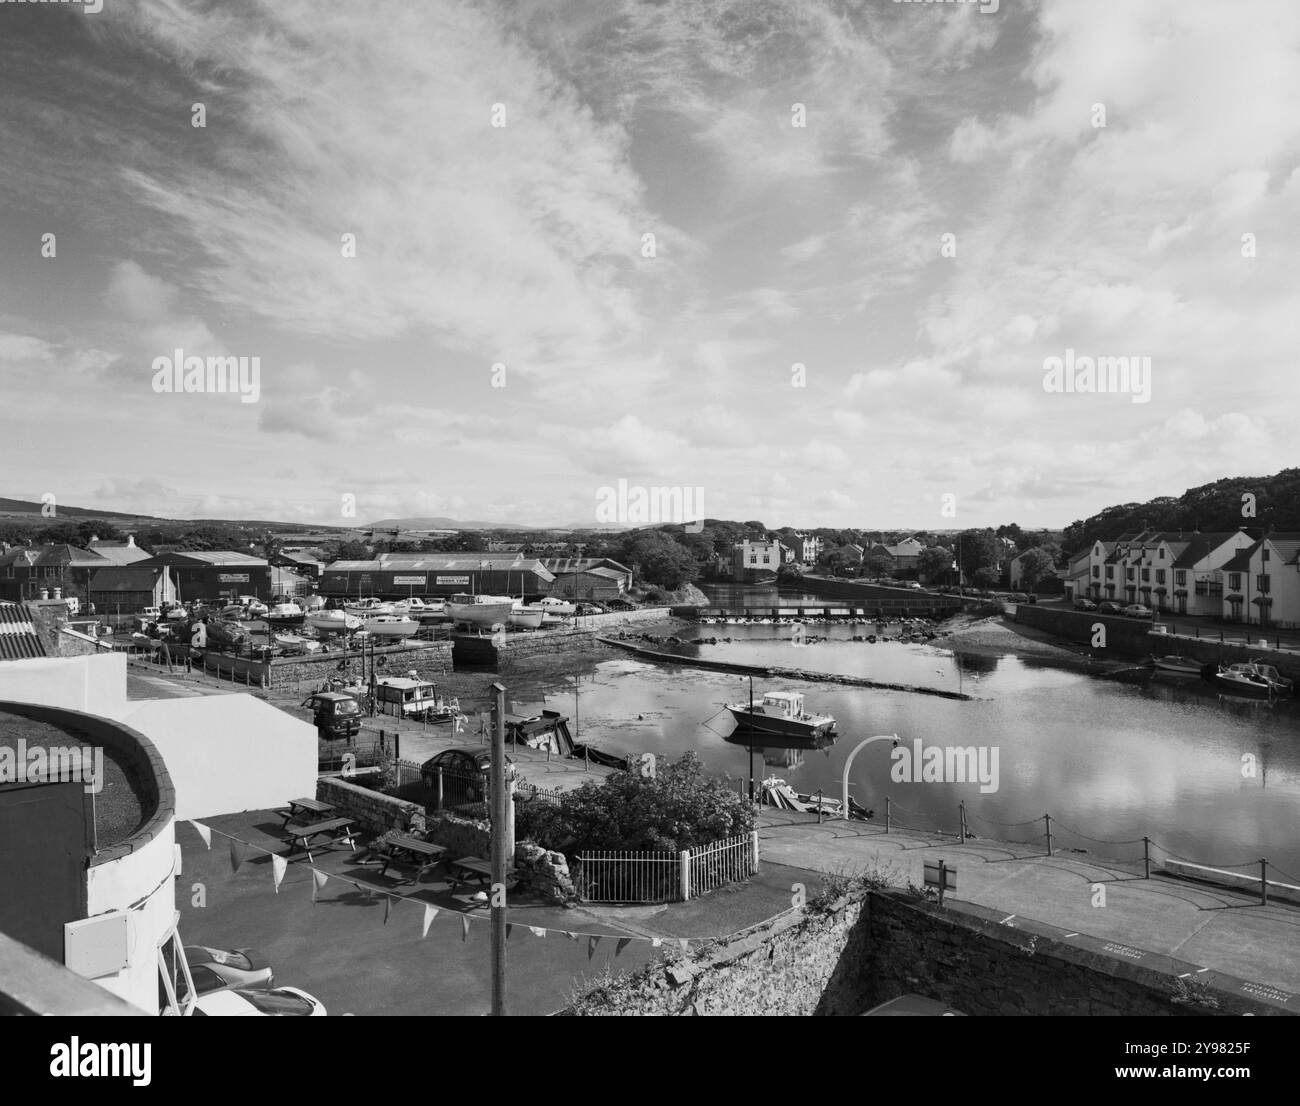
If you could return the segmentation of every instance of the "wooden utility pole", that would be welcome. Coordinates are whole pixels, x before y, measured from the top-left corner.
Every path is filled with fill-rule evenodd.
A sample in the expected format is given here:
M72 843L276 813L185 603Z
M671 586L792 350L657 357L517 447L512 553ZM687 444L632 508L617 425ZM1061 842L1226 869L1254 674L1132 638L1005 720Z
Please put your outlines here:
M507 824L506 805L509 800L507 793L505 758L505 687L497 681L492 686L495 695L496 717L491 746L491 907L491 936L492 1016L506 1016L506 883Z

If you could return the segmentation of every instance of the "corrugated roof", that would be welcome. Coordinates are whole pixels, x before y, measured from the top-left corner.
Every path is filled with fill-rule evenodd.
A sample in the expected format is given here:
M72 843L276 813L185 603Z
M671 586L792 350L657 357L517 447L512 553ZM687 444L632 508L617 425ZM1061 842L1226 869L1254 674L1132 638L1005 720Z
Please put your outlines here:
M48 655L43 642L36 631L31 610L24 604L0 603L0 659L9 660L44 657Z
M598 567L607 567L619 572L630 575L631 570L620 563L608 558L598 558L586 557L580 558L571 557L567 558L543 558L542 562L546 568L557 575L573 572L583 571L589 568Z
M89 550L104 558L113 564L121 566L129 565L150 558L151 554L135 545L124 542L92 541L89 545Z
M265 567L269 564L266 560L244 553L232 551L185 551L175 550L148 559L160 563L166 563L161 558L182 558L217 566L252 566Z

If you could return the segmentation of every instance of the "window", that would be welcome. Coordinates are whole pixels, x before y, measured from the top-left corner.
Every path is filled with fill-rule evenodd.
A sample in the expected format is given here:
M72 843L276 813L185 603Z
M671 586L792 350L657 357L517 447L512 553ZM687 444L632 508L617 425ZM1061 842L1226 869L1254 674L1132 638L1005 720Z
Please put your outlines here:
M1135 576L1135 569L1132 567L1126 567L1126 578L1132 580Z
M1156 583L1162 585L1166 583L1166 570L1162 569L1156 569Z
M1266 545L1262 550L1262 558L1265 562L1269 561L1270 557L1270 550Z
M1165 557L1165 551L1162 547L1162 549L1158 550L1157 556L1159 560L1163 560Z
M1230 573L1228 583L1230 590L1237 591L1241 588L1241 573Z
M1141 577L1143 582L1149 582L1151 578L1151 570L1148 568L1143 568Z
M173 926L159 946L157 952L159 975L159 1014L183 1015L192 1011L196 992L192 976L176 930Z
M1267 594L1270 589L1270 576L1266 574L1261 574L1256 578L1257 590L1262 594Z
M1175 570L1175 586L1186 586L1186 570Z

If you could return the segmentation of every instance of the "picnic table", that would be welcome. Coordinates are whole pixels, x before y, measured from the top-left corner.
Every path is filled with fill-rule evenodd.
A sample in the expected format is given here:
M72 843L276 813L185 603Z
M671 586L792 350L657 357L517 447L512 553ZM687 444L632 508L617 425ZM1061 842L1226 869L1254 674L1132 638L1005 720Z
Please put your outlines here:
M384 875L391 864L407 864L415 867L415 874L411 882L416 882L429 870L441 863L447 848L406 835L399 835L388 842L389 852L384 856L379 875Z
M289 800L289 805L276 811L282 818L282 825L287 827L290 821L300 818L304 819L314 815L319 820L332 816L336 808L332 805L310 798L303 797Z
M487 887L491 879L491 861L475 856L467 856L447 863L448 872L452 878L453 889L456 884L476 882L482 887Z
M291 851L296 848L306 851L309 861L313 861L312 851L313 841L320 836L326 838L323 844L332 844L345 840L355 851L356 847L351 828L352 819L338 817L307 824L290 823L285 828L291 842ZM316 847L320 847L321 842L317 842Z

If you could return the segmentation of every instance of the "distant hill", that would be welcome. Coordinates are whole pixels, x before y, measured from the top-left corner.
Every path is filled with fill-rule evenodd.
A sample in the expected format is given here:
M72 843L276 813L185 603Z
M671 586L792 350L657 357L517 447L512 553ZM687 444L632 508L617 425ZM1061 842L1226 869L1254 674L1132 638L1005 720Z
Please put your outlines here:
M57 519L102 519L129 522L155 522L172 521L154 516L126 513L95 508L76 507L56 502ZM42 514L43 503L19 500L0 497L0 518L15 520L28 520L49 522L57 520L44 518Z
M464 521L443 517L409 517L382 519L358 528L364 530L372 530L397 529L407 531L446 530L484 530L505 529L521 531L532 531L546 528L514 525L498 522Z
M1188 490L1178 497L1158 497L1145 503L1132 503L1109 507L1086 519L1073 522L1066 528L1062 544L1065 552L1073 554L1093 540L1111 541L1122 534L1146 529L1171 530L1229 531L1243 527L1254 530L1300 531L1300 468L1290 468L1271 476L1229 477ZM1244 495L1254 496L1254 516L1243 515Z

